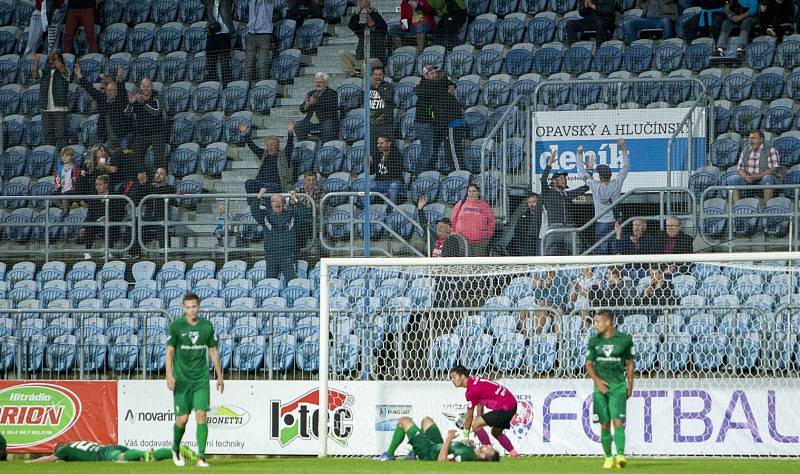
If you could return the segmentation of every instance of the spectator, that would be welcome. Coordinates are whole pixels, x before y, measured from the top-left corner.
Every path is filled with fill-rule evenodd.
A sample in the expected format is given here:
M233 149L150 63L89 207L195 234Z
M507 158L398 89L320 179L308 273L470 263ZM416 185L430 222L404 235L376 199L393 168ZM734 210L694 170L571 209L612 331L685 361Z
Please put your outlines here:
M656 253L656 246L654 240L650 234L646 233L647 223L641 219L635 219L632 226L632 230L630 234L623 236L623 230L621 225L617 222L614 223L616 238L614 242L614 249L615 253L625 255L639 255Z
M275 136L268 136L265 140L265 148L260 148L253 140L249 130L246 124L240 123L238 127L241 141L258 157L262 160L257 176L253 179L245 181L245 191L249 194L258 193L258 200L262 200L265 193L279 193L282 189L278 166L280 149L279 139ZM287 157L290 156L293 148L293 133L294 123L290 120L289 125L290 132L287 137L287 141L284 153ZM251 207L254 202L251 197L250 201Z
M670 215L666 220L666 231L660 235L656 242L656 249L655 253L662 254L690 254L693 250L693 238L682 231L682 225L680 219Z
M623 36L625 43L629 45L637 39L641 30L652 29L662 29L662 40L674 37L674 23L676 19L677 5L675 0L637 0L636 7L642 10L642 16L637 18L628 19L622 22Z
M568 228L573 226L568 210L568 206L571 200L586 193L590 188L586 185L567 191L566 177L567 173L562 171L554 173L552 180L549 184L548 179L551 168L557 159L557 154L554 149L541 175L541 197L548 216L548 229ZM570 255L572 251L572 234L560 232L547 237L544 246L544 254L548 256L559 255Z
M615 28L614 19L614 11L615 5L613 0L579 0L578 11L581 18L569 21L566 25L566 43L569 45L579 40L581 36L584 32L591 31L595 31L595 38L598 45L610 38Z
M275 4L275 0L248 0L248 9L249 13L245 39L245 79L252 84L258 81L268 79L270 75L272 59L272 42L274 38L273 31L273 13Z
M429 0L429 3L436 13L439 19L435 29L435 41L449 50L453 48L460 43L458 36L459 32L466 23L468 19L465 0Z
M126 116L135 121L135 130L133 141L134 158L137 169L144 165L147 149L152 145L154 159L153 168L167 168L168 164L165 155L166 137L161 100L150 79L145 77L140 80L139 89L134 93L128 95L128 104L124 112Z
M489 243L494 235L495 225L495 218L491 206L481 197L479 187L472 183L468 188L467 197L456 203L452 210L451 217L454 230L465 238L467 242L470 256L489 256Z
M318 204L322 196L321 190L319 186L317 175L312 171L306 171L304 174L302 183L298 183L294 188L294 191L298 193L308 194Z
M156 193L152 183L150 182L146 168L142 168L137 173L137 179L133 184L127 196L133 201L135 207L138 208L140 204L145 197ZM129 255L132 258L138 258L141 254L141 248L138 240L138 236L135 236ZM138 217L138 219L142 219L134 209L133 215ZM147 201L146 201L146 205L153 205Z
M112 188L120 182L116 177L119 168L116 157L110 156L103 145L94 145L89 152L89 158L84 164L79 173L78 184L78 193L87 195L93 193L95 189L95 181L98 176L104 175L109 178L109 184Z
M87 223L109 223L109 234L108 241L109 247L114 245L114 242L120 237L120 229L118 225L112 225L111 222L121 222L125 217L125 201L122 199L109 199L110 194L109 185L109 179L107 175L101 175L96 178L95 182L96 196L103 198L98 200L89 200L87 204L88 210L85 221ZM95 225L83 227L79 230L79 236L78 243L84 243L87 250L92 248L95 239L100 236L104 236L105 226ZM91 254L87 251L84 255L85 260L91 259ZM106 214L106 203L108 200L108 214Z
M578 173L592 192L592 196L596 220L595 226L595 242L598 242L614 230L616 220L611 205L621 196L621 189L630 170L629 155L624 139L620 138L617 143L622 156L622 167L615 179L611 179L612 173L610 167L604 164L598 165L597 169L600 181L596 181L591 177L594 166L594 155L590 156L588 164L584 163L584 150L582 145L577 148L577 165ZM613 253L613 241L608 239L595 249L595 254L601 255Z
M220 81L224 89L231 80L232 76L231 56L232 38L236 36L232 15L232 0L205 0L208 19L208 33L206 45L206 81Z
M304 175L302 183L298 183L294 190L297 194L307 194L311 198L300 196L301 207L296 208L298 215L303 214L299 220L297 234L299 239L298 244L299 248L304 249L309 245L309 241L314 238L313 226L314 218L311 200L313 200L318 209L322 194L318 182L317 175L312 171L307 171ZM311 253L317 255L322 255L325 249L321 248L313 247Z
M509 231L512 237L507 247L509 255L516 256L539 256L541 251L540 235L542 220L542 207L538 202L538 195L532 192L527 198L525 202L518 206L511 219Z
M595 288L590 292L590 298L594 307L621 307L633 305L636 293L632 280L623 278L622 273L619 267L613 266L607 269L605 279L605 286L601 287Z
M415 128L420 141L421 149L418 162L413 164L413 169L407 170L415 174L430 170L435 163L434 156L440 145L436 141L435 128L437 124L437 116L436 111L440 109L437 103L447 94L448 80L437 77L437 67L432 64L426 64L423 69L423 75L416 89L417 102L415 112Z
M322 144L338 138L338 98L336 92L328 86L329 78L328 74L320 71L314 75L314 89L308 92L303 102L300 106L300 112L306 114L304 118L298 122L295 132L299 141L306 141L311 130L321 133Z
M383 65L372 69L370 88L370 139L371 155L375 156L379 155L378 144L378 138L382 136L392 140L394 134L394 126L393 122L394 116L394 89L392 85L384 80L384 70Z
M794 14L793 3L789 0L768 0L759 3L758 21L766 35L775 37L777 36L781 41L785 35L793 33L794 29L791 25L791 20Z
M592 268L588 266L583 266L580 270L578 275L571 284L569 297L575 310L580 311L583 320L590 319L589 311L592 305L590 299L590 295L599 288L601 284L601 280L595 276Z
M38 50L40 41L44 33L54 20L56 24L53 28L49 28L53 32L48 32L47 44L44 50L49 53L54 51L56 44L56 38L58 34L58 26L61 22L67 7L67 2L63 0L35 0L34 5L34 10L30 18L28 30L29 34L25 51L24 50L23 57L27 57L33 54ZM42 18L42 8L43 2L45 5L45 19ZM55 11L59 11L58 15L54 15Z
M139 217L142 223L142 237L142 242L145 244L155 239L159 242L159 248L165 248L165 219L167 215L165 211L165 204L163 199L157 199L153 198L145 201L145 205L141 208L141 214ZM155 170L152 186L141 185L144 189L136 192L135 198L140 201L146 196L154 194L168 195L175 194L176 189L167 182L167 169L160 167ZM135 256L139 256L140 248L137 240L131 251ZM142 174L147 178L147 172L140 172L138 175L141 183ZM167 205L172 205L174 201L170 200Z
M444 143L444 151L443 160L437 160L436 166L443 174L452 170L464 168L463 157L464 141L466 137L466 126L462 109L460 104L454 93L456 85L448 79L444 70L438 72L439 78L447 84L447 94L440 96L435 102L436 106L434 126L434 156L438 156L439 147L435 144Z
M643 288L640 300L637 306L671 306L677 304L677 299L674 297L671 284L665 277L665 271L662 267L654 266L650 268L649 274L650 280Z
M322 5L320 0L290 0L287 18L295 20L296 24L296 29L301 27L306 19L322 19Z
M372 61L373 75L377 64L386 65L388 57L387 25L380 13L372 7L369 0L358 0L358 9L350 18L348 25L359 40L354 54L347 50L340 51L338 55L343 73L350 77L359 76L361 67L364 57L364 34L366 28L370 30L370 50L369 55ZM366 23L361 23L361 13L365 13Z
M684 35L687 41L692 41L701 36L709 36L709 32L714 38L718 38L722 29L722 25L726 19L726 14L725 10L726 0L696 0L696 6L700 7L701 11L692 18L690 18L684 26Z
M110 79L101 74L101 86L99 91L87 80L82 75L80 64L76 62L74 69L74 73L80 87L84 89L95 103L99 115L97 125L97 136L99 141L108 145L112 150L116 150L122 142L127 142L128 136L127 121L124 115L127 104L124 97L118 94L120 87L124 89L124 82L123 78L124 72L122 68L117 68L116 80Z
M739 37L740 41L736 53L739 60L743 59L745 47L749 40L750 32L754 26L758 24L758 0L733 0L728 4L730 9L727 15L727 19L722 24L721 32L718 37L716 53L717 56L724 56L726 52L729 38L731 33L737 28L740 33Z
M80 175L80 167L75 161L75 152L71 147L66 147L61 150L60 155L61 160L57 163L54 175L54 187L56 193L64 196L76 193L78 186L78 179ZM55 202L61 209L65 216L69 211L70 201L66 199Z
M296 276L294 263L297 255L297 245L298 241L296 231L297 227L295 207L298 201L296 193L292 191L289 203L292 205L287 209L282 195L272 195L270 208L258 205L251 205L251 211L257 222L263 226L266 267L266 278L277 278L282 274L285 281L289 281Z
M375 177L372 183L372 189L377 192L387 195L388 199L393 203L397 204L400 197L401 186L403 182L403 159L399 152L393 145L392 140L386 136L381 136L377 139L379 152L377 157L370 157L370 162L375 173Z
M389 35L394 42L396 47L402 46L404 41L414 38L418 55L424 50L426 43L426 35L434 31L436 23L434 16L435 12L428 2L428 0L401 0L400 5L400 23L392 26L389 30Z
M761 130L751 130L748 136L748 146L742 150L737 166L738 174L731 177L726 184L731 186L758 185L773 185L778 184L775 175L780 167L780 156L775 148L764 146L764 136ZM765 203L774 196L774 189L763 189L763 198ZM732 202L739 201L739 190L733 189Z
M73 54L73 38L80 24L83 28L84 32L91 53L99 53L97 41L95 35L95 16L96 0L69 0L66 18L64 35L63 52L69 54Z
M40 81L39 106L41 112L41 122L45 144L54 146L59 150L65 146L68 140L69 108L69 74L64 63L63 56L59 53L53 52L48 54L46 65L43 72L39 71L39 54L33 54L32 78Z
M429 242L429 257L461 257L465 256L464 242L463 238L453 232L451 220L447 218L440 218L436 223L436 231L435 238ZM420 226L427 232L429 232L429 225L426 214L423 209L427 203L427 196L421 195L417 205L417 214Z
M218 211L218 222L214 229L214 235L217 239L217 247L221 248L225 246L226 239L225 228L228 227L228 233L227 238L230 238L232 230L225 222L230 218L226 212L224 204L219 204L217 211Z

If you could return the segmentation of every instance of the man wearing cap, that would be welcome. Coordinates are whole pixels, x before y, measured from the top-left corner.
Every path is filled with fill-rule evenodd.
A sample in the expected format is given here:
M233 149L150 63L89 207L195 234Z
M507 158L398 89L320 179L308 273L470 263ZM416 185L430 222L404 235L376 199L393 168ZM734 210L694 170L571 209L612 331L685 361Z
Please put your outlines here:
M417 136L420 140L421 150L418 160L412 164L412 169L408 170L412 175L433 169L436 163L435 156L439 149L440 142L436 142L435 126L437 122L437 110L439 110L438 102L447 94L449 80L440 78L437 74L437 67L433 64L426 64L423 69L423 75L416 89L417 102L416 106L415 125Z
M548 227L552 229L572 227L572 222L568 213L568 205L571 200L586 193L590 188L586 185L567 191L566 177L567 173L563 171L559 171L554 174L550 183L547 183L551 168L558 158L557 154L554 149L541 176L541 195L544 207L548 215ZM553 233L545 239L544 254L548 256L559 255L570 255L572 251L572 235L567 233Z
M630 170L629 155L624 139L620 137L618 144L622 157L622 168L614 179L611 178L612 174L610 167L604 164L598 165L597 170L600 180L595 180L592 176L594 165L594 155L589 157L588 164L584 162L584 146L579 146L577 150L577 168L580 176L592 192L593 203L596 217L595 228L595 243L614 231L615 218L611 204L620 197L622 186ZM596 248L594 253L600 255L613 254L613 238L609 238Z
M430 241L429 253L430 257L464 257L464 252L463 239L452 232L452 224L450 218L440 218L436 223L436 235L434 240ZM427 216L423 209L427 203L427 196L421 195L418 202L417 209L417 214L420 225L428 231L428 223Z

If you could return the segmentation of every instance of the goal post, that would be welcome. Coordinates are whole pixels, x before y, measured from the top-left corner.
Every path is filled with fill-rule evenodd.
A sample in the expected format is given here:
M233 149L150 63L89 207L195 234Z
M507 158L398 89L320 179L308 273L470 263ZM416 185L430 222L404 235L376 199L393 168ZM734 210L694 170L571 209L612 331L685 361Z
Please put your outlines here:
M697 390L704 403L715 405L704 413L715 416L718 405L726 403L704 394L704 382L715 381L721 388L744 379L770 402L763 416L773 443L742 447L747 441L739 432L728 436L731 445L717 450L700 446L692 452L670 447L643 446L635 455L710 455L798 456L800 414L791 415L788 406L776 416L775 398L787 395L769 390L775 386L800 395L800 254L793 252L686 254L686 255L557 256L558 257L322 258L319 265L319 456L379 454L362 443L344 449L341 443L331 452L331 436L325 435L347 421L373 434L362 437L374 445L379 420L367 427L387 390L411 383L442 383L447 380L446 364L454 360L474 362L472 370L504 381L519 398L518 389L583 382L584 341L593 332L589 320L596 309L614 309L618 324L634 336L635 346L649 360L637 361L636 380L642 379L641 394L649 405L662 388L675 389L675 398ZM354 409L359 421L343 419L331 407L329 395L341 396L337 383L367 394L361 397L370 402ZM738 397L748 395L733 389L718 439L724 439L733 426L738 431L748 423L730 419L732 410L749 421L754 416L750 405L737 412ZM409 313L417 324L429 324L428 318L446 321L416 340L408 335ZM359 342L354 370L353 356L345 356L343 337ZM540 357L538 344L546 337L554 341L548 357ZM435 344L451 336L456 342L454 355ZM527 454L575 454L557 447ZM540 294L564 289L557 304ZM526 406L528 423L539 393ZM452 403L463 402L463 395L452 389ZM337 367L347 357L352 359L348 371ZM361 329L340 329L345 319ZM520 437L532 429L530 423L519 428ZM613 284L629 293L607 291ZM590 428L582 428L588 439L594 439ZM501 321L511 322L501 335ZM461 421L447 414L446 418L457 425Z

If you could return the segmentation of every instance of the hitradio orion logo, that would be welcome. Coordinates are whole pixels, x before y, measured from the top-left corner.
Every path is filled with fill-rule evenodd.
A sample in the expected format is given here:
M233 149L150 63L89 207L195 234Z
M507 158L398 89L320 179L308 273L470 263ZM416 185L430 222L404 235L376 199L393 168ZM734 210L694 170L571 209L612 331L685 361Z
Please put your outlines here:
M271 400L270 405L270 438L278 440L282 448L298 439L304 440L318 439L319 401L318 390L315 389L284 405L280 400ZM330 438L342 446L347 447L347 442L353 431L353 413L351 408L354 403L354 396L338 390L329 389L328 393L329 433Z

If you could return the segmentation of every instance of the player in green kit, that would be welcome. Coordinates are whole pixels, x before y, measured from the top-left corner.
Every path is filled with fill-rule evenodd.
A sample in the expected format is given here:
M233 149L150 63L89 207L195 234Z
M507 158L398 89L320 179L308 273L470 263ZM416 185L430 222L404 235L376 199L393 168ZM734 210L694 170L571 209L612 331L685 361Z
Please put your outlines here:
M175 320L170 327L166 356L166 379L168 388L173 392L175 423L173 430L173 461L177 467L185 467L186 457L193 458L194 454L187 448L180 445L190 413L194 410L197 424L197 444L198 450L196 463L197 467L208 467L205 457L205 451L208 435L206 412L210 409L210 393L207 354L210 356L217 376L216 383L217 390L222 393L224 389L223 375L212 323L208 319L199 319L199 296L188 292L183 298L184 318Z
M626 403L633 391L634 365L632 353L633 342L630 335L615 330L614 323L614 314L608 310L599 310L592 321L597 334L589 339L585 366L588 374L594 382L593 407L593 421L601 423L601 442L605 456L604 469L618 467L623 468L627 463L624 453L625 445L624 425L626 417ZM614 428L614 442L617 453L616 458L612 457L612 437L610 429L612 424Z
M37 458L28 462L36 462L79 461L83 462L94 461L117 462L144 461L148 462L168 459L172 456L171 449L167 448L145 451L131 449L120 445L100 445L94 442L86 441L76 441L69 443L60 443L56 444L53 454Z
M499 461L499 453L490 445L475 447L471 440L455 441L457 431L449 430L447 439L443 439L438 427L430 417L424 417L421 424L422 430L410 418L404 416L399 419L388 450L380 456L376 457L375 460L382 461L391 461L395 459L394 452L406 437L414 452L405 458L411 460L418 459L424 461L453 461L457 462L476 461Z

